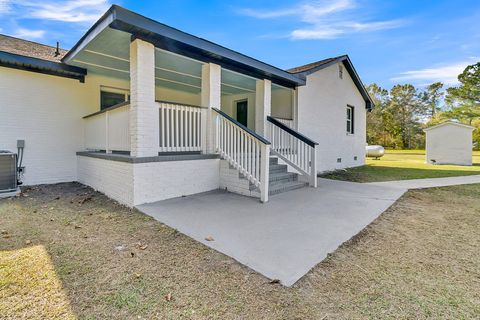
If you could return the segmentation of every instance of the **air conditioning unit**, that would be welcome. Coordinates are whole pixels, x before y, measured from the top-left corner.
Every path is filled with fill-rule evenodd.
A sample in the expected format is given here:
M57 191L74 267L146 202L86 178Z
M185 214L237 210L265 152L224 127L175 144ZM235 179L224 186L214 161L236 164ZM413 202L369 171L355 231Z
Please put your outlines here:
M17 178L17 155L9 151L4 151L0 150L0 196L10 193L18 191Z

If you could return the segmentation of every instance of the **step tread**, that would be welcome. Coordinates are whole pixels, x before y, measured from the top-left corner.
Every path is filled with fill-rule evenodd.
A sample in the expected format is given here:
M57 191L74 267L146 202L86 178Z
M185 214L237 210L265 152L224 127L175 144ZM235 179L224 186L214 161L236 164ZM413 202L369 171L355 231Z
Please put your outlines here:
M285 183L291 181L296 181L298 178L298 174L289 172L273 172L275 173L271 173L269 177L269 181L270 185L274 184Z
M270 188L269 189L269 195L272 195L281 193L301 188L305 187L309 184L307 182L297 181L293 181L287 183L279 184L275 185Z
M273 164L275 165L270 165L269 168L270 173L278 171L286 171L287 169L287 165L285 164Z

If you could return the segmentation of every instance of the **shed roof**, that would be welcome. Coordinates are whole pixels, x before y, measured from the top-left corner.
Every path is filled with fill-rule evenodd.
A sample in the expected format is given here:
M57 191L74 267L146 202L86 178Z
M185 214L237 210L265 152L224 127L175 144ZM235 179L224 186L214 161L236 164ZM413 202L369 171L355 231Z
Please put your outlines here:
M475 127L465 124L452 120L448 120L444 122L424 129L425 132L430 131L430 130L442 127L449 125L459 127L468 129L472 130L476 128Z

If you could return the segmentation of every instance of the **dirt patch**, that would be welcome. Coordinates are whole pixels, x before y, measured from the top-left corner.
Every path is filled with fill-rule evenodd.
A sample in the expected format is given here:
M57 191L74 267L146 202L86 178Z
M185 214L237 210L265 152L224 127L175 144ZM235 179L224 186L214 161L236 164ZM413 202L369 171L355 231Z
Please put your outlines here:
M337 250L291 288L282 287L227 257L134 210L127 208L80 184L68 183L26 189L23 195L12 200L0 200L0 255L39 246L45 248L53 267L51 271L58 280L74 316L86 319L325 319L387 318L480 318L480 306L480 185L441 188L409 192L392 207L360 234ZM4 313L22 298L21 290L8 290L0 281L0 301L0 314L12 318L23 318L21 313ZM9 272L7 264L2 263L0 272ZM48 298L48 292L38 291L34 293L40 299L43 293ZM37 307L32 298L31 308Z

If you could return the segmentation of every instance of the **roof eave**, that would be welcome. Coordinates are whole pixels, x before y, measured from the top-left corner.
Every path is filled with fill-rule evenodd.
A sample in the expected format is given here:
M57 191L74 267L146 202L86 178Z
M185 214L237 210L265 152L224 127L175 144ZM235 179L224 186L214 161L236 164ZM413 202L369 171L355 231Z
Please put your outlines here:
M375 106L364 85L354 67L348 55L342 55L333 60L329 62L295 74L306 78L309 75L323 69L338 63L343 62L347 71L350 75L360 93L364 99L366 104L366 107L370 112Z
M0 66L8 67L18 69L52 75L75 79L79 80L80 82L84 82L84 78L88 71L79 67L67 65L66 64L30 57L20 55L8 52L0 51Z
M468 129L473 130L476 128L473 126L462 123L455 122L455 121L448 120L439 124L423 129L424 132L430 131L430 130L438 128L449 124Z
M229 69L256 77L262 77L280 85L291 87L295 87L299 85L305 85L306 81L301 77L239 53L211 42L186 33L123 8L116 5L113 5L87 32L71 50L66 55L61 61L68 63L93 39L103 30L108 27L130 33L133 38L140 38L153 43L157 47L202 61L215 63Z

